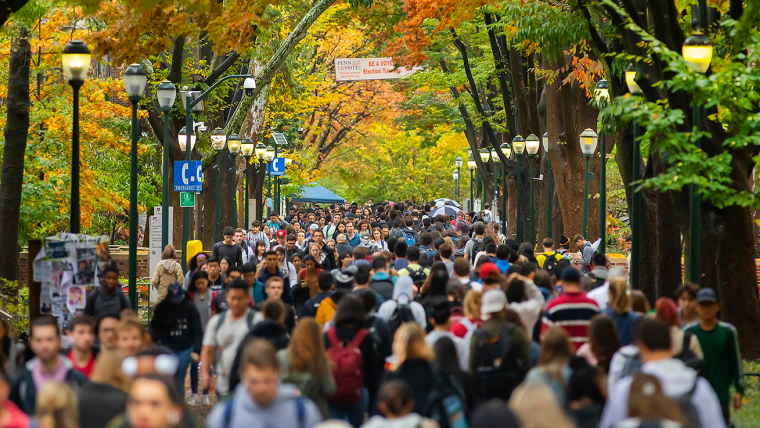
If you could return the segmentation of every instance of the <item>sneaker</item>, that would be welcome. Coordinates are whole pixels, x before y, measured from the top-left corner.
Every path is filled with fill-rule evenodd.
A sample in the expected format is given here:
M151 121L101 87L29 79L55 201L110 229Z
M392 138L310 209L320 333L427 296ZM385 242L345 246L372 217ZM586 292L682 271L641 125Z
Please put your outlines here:
M210 399L209 395L205 394L203 394L200 398L200 404L204 406L209 406L210 404Z
M198 394L192 394L187 403L188 406L196 406L198 403Z

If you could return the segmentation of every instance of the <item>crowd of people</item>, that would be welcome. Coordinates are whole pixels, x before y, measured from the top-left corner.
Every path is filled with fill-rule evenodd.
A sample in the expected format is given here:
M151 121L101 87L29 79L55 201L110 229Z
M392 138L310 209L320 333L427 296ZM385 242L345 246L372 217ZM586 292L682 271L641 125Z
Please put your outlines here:
M264 224L254 220L249 231L227 227L212 252L195 254L184 273L168 245L151 281L159 294L148 326L138 319L121 292L115 267L103 272L102 287L88 297L87 309L67 323L65 334L71 347L63 351L61 331L55 318L39 317L30 324L28 350L3 342L4 369L0 378L0 427L89 428L270 427L463 428L468 427L603 428L654 427L722 428L730 426L730 412L741 409L744 377L735 328L719 319L716 292L685 283L672 298L660 297L650 309L650 299L629 286L626 268L615 267L582 236L543 240L541 252L505 237L491 211L432 216L430 205L368 203L291 210L283 220L274 212ZM189 410L205 405L214 405L205 418Z

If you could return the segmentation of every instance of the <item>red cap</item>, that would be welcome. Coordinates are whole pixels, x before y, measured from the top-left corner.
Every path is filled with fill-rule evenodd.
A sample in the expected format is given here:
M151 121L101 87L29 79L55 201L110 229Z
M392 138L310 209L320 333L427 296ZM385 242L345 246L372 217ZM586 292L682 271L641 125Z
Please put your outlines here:
M488 262L482 265L480 269L480 279L497 279L501 273L497 266L493 263Z
M280 230L276 232L276 237L285 237L287 236L287 232L284 230Z

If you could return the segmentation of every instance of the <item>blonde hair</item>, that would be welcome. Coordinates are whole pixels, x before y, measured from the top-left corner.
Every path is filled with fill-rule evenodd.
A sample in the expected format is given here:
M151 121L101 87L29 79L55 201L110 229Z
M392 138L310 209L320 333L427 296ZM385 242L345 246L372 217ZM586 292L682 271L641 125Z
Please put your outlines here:
M49 382L44 384L38 393L35 415L39 422L40 428L78 428L79 424L78 403L77 396L74 392L67 384L59 382Z
M97 357L94 364L90 379L91 381L110 385L127 393L130 385L130 379L122 370L122 363L124 359L123 354L117 350L106 350L100 352Z
M425 333L417 323L413 322L408 322L399 327L394 337L393 347L393 355L397 358L394 366L394 370L400 366L405 361L409 359L423 359L429 361L434 360L434 355L432 350L425 341Z
M480 319L481 315L482 296L482 292L474 290L470 290L465 296L463 302L463 310L466 317L473 319Z
M631 299L628 294L626 277L615 277L609 280L609 288L610 300L609 305L616 313L627 313L631 311Z
M509 407L515 414L520 419L522 428L573 428L573 425L557 402L556 396L546 384L528 384L524 383L515 389L508 403Z
M324 337L319 326L313 318L307 317L299 321L292 334L289 347L289 359L290 371L297 373L309 372L317 378L327 372L327 362L324 345Z

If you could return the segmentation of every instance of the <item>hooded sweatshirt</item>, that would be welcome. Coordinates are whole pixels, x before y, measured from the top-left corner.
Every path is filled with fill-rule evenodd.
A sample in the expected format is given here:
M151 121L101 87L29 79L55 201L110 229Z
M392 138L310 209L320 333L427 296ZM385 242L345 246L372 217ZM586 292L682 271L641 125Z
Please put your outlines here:
M303 404L303 421L299 423L297 398L301 395L294 385L287 384L279 384L277 394L272 403L265 407L260 406L252 400L246 387L238 387L232 399L229 419L229 423L225 423L226 402L219 403L213 408L206 421L206 427L211 428L262 428L269 427L292 428L312 428L321 422L322 418L317 406L310 400L306 398L300 398Z
M36 357L27 362L17 378L13 380L9 397L10 401L17 405L19 409L28 415L32 415L36 407L36 398L38 389L35 383L33 372L39 361ZM88 378L81 372L74 368L70 360L64 356L60 355L59 362L63 365L62 369L65 370L63 381L73 389L74 393L78 393L79 387L89 382Z
M392 300L385 301L380 307L377 314L379 318L389 321L392 315L399 303L410 305L411 310L416 322L424 329L426 326L426 316L424 307L420 303L413 301L413 280L409 275L399 277L394 286Z
M163 291L159 297L162 301L166 294L166 288L170 284L174 282L184 283L184 276L180 264L172 259L164 259L159 262L154 272L151 282L155 289Z
M202 347L203 333L203 327L199 313L188 292L184 292L184 301L177 305L165 300L157 305L150 324L149 330L154 341L163 345L174 351L182 351L192 347L193 352L200 353Z
M649 362L642 365L641 372L653 375L658 378L665 394L672 398L677 398L687 393L697 384L691 399L696 410L702 427L719 428L726 428L718 398L708 381L703 378L698 378L696 372L677 359L668 358ZM625 420L628 416L628 401L632 377L628 376L617 382L609 394L599 428L614 428L618 422Z

